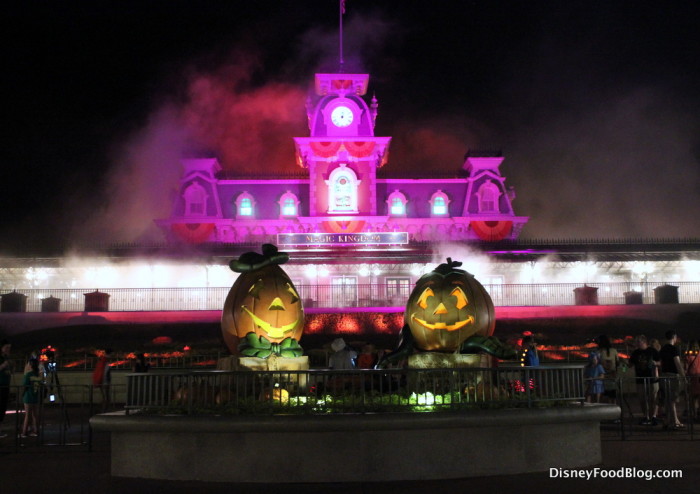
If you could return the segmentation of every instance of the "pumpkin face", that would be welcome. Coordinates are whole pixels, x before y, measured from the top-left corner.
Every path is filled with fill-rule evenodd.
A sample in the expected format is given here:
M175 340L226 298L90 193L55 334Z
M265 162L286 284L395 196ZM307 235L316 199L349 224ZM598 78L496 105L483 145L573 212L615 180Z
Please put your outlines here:
M492 336L495 325L494 307L490 297L482 285L470 273L453 267L462 263L453 263L448 258L448 264L441 265L434 271L425 275L419 279L408 300L404 317L414 339L414 346L425 351L453 352L459 349L461 343L471 336L477 334L485 336Z
M298 341L303 331L304 315L299 295L287 274L277 264L271 264L261 268L240 274L230 290L224 305L222 320L222 330L225 342L232 353L237 353L238 341L251 332L273 343L278 343L287 338L291 338Z

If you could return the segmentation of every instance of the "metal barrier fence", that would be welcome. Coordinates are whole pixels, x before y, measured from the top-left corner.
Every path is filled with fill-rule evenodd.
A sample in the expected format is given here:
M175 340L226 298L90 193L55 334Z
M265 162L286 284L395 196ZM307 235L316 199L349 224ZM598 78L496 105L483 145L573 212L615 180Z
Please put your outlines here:
M148 373L127 375L127 391L126 410L145 412L164 411L189 414L261 414L290 413L311 414L454 410L489 407L532 407L583 401L583 365L556 366L496 368L413 369L361 370L344 371L324 370L286 371L221 371Z
M108 311L181 311L218 310L222 308L230 287L196 288L119 288L99 289L108 296ZM404 307L413 286L406 284L345 284L339 285L301 284L296 286L306 307L333 308L360 307ZM484 284L496 306L550 306L573 305L577 302L574 290L583 286L576 283L547 283L543 284ZM630 302L629 293L637 294L636 298L647 304L655 302L654 288L659 287L659 283L610 282L606 283L588 283L587 286L598 288L596 295L597 303L601 305L621 305ZM42 300L52 297L61 300L57 303L61 312L84 312L86 307L85 296L92 289L20 289L20 293L26 296L25 310L29 312L42 312ZM700 303L700 282L678 282L673 285L678 288L678 303Z
M626 378L604 379L608 400L612 399L621 409L621 418L613 424L607 424L607 433L617 435L622 439L630 438L663 432L676 435L688 434L692 440L696 438L696 423L700 421L700 397L696 387L700 376L670 377L654 378ZM676 417L682 426L676 427L672 412L675 408Z
M25 416L25 407L23 401L24 386L9 386L9 397L7 411L0 427L0 451L17 451L26 447L49 446L65 446L91 448L92 435L88 419L97 413L121 410L125 394L125 385L112 384L108 389L109 399L104 403L101 391L91 385L57 385L44 384L39 393L40 399L36 409L38 430L32 434L22 435Z

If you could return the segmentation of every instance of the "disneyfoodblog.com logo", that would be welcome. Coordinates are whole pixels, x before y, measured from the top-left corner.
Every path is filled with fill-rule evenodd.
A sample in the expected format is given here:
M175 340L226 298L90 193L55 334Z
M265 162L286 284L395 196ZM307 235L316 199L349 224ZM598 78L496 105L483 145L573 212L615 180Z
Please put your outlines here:
M657 470L647 469L641 469L634 467L624 467L616 469L604 469L596 467L591 469L575 469L549 468L549 478L580 479L589 480L595 478L643 479L648 480L656 479L683 478L682 470L677 470L661 469Z

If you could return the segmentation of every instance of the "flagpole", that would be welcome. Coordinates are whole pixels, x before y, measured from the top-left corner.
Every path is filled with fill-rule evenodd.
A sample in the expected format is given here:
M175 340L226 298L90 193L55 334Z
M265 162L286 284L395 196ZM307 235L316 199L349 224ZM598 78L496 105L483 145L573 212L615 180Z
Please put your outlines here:
M343 57L343 22L344 6L345 0L339 0L339 72L342 73L343 71L344 60Z

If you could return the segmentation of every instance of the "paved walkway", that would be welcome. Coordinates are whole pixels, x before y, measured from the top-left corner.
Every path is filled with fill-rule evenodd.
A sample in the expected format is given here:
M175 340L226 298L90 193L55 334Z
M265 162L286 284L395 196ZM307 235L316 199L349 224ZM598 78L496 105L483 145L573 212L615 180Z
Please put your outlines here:
M95 451L66 451L64 447L54 450L30 451L0 455L0 489L3 494L15 494L33 492L110 493L166 492L170 493L254 493L277 492L292 493L377 494L438 492L443 493L482 493L503 492L522 493L531 492L540 494L550 492L582 493L601 492L633 492L637 494L665 493L684 494L696 493L700 484L700 443L696 441L604 441L602 468L635 467L639 469L682 469L683 479L668 480L616 479L612 480L599 478L591 480L549 478L548 472L510 476L499 476L452 480L378 483L318 484L257 485L251 484L227 484L146 480L111 477L109 471L109 442L107 437L95 437Z
M596 478L591 480L550 478L548 472L508 476L498 476L451 480L375 483L364 483L359 478L357 483L332 484L231 484L118 478L110 476L110 446L108 433L95 433L92 453L84 446L37 446L29 439L15 449L14 438L0 439L0 494L25 494L29 492L114 493L166 492L170 494L185 493L258 493L351 494L463 493L500 492L523 493L575 493L607 492L644 494L659 493L688 494L697 492L700 484L700 440L691 441L688 434L665 433L635 434L625 441L619 440L612 428L602 433L603 463L598 467L617 471L624 467L633 467L639 470L680 469L684 478L671 480L613 479ZM149 447L144 443L133 447ZM261 465L261 471L270 466ZM74 419L73 428L78 424Z

